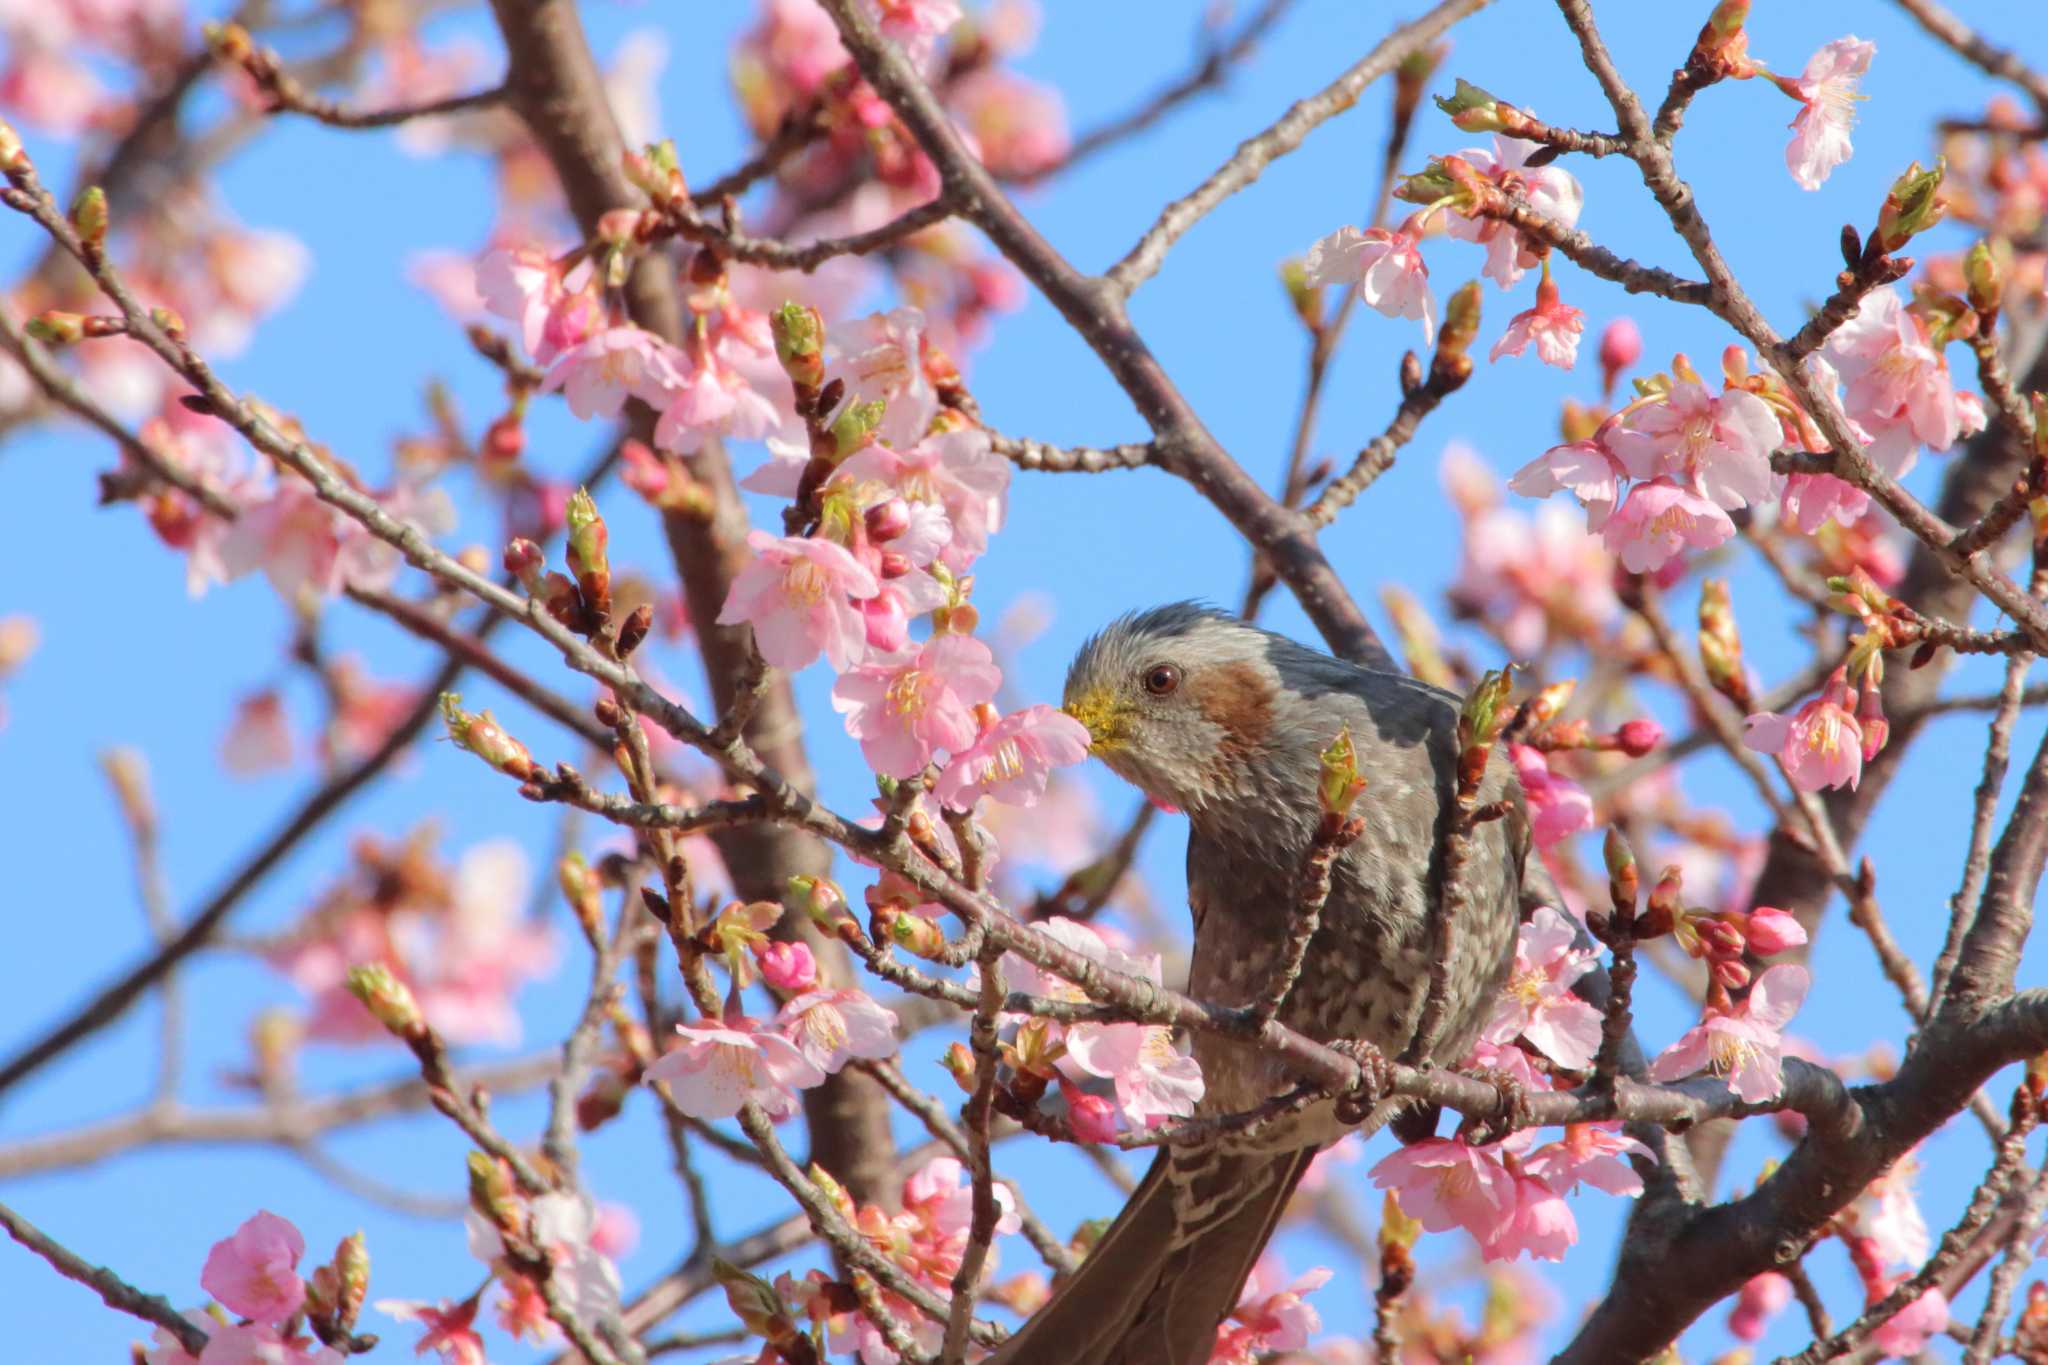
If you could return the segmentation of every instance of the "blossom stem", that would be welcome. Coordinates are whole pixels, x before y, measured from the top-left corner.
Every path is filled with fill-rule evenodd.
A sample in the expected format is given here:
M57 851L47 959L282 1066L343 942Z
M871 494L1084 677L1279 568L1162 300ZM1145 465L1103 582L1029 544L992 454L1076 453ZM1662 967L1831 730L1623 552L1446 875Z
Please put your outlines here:
M179 1314L163 1296L148 1294L130 1285L108 1267L92 1265L51 1238L5 1204L0 1204L0 1226L19 1244L48 1262L59 1274L92 1289L109 1307L153 1323L171 1333L190 1355L197 1356L205 1349L209 1334Z

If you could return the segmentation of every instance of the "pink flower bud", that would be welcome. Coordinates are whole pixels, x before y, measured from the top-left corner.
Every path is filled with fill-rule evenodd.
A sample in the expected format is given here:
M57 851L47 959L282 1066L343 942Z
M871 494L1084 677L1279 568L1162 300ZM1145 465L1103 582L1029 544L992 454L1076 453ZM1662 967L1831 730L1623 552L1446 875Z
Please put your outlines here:
M879 593L858 603L864 620L866 641L873 648L887 653L903 649L908 644L908 617L900 597L891 591Z
M1759 906L1748 916L1747 939L1750 950L1761 956L1769 956L1809 942L1807 934L1795 918L1783 910L1767 906Z
M1079 1141L1090 1143L1105 1143L1114 1141L1117 1131L1115 1109L1107 1099L1067 1086L1066 1095L1070 1128Z
M1635 364L1642 354L1642 339L1636 324L1628 317L1620 317L1610 323L1602 333L1599 349L1599 360L1602 367L1604 386L1611 391L1621 372Z
M1856 716L1861 729L1863 759L1867 764L1884 748L1888 739L1889 723L1883 712L1880 689L1874 683L1866 686L1859 697Z
M1731 959L1717 959L1711 963L1711 975L1715 983L1730 991L1739 990L1749 985L1751 978L1750 970L1742 962Z
M885 581L901 578L911 572L915 567L914 562L902 553L893 551L885 551L880 554L877 569L878 576Z
M894 539L910 528L910 510L907 502L901 497L892 497L867 509L865 516L866 530L871 540L878 543Z
M1638 718L1625 723L1618 730L1617 735L1621 749L1631 757L1643 757L1658 746L1663 740L1663 730L1655 720L1647 718Z
M796 993L810 990L816 983L816 962L808 946L802 943L770 942L757 953L761 975L771 987L784 992Z

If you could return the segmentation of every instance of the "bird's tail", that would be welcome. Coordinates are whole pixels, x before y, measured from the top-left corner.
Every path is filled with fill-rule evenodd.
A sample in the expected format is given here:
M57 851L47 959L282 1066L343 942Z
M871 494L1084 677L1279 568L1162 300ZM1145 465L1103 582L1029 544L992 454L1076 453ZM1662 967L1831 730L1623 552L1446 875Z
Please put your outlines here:
M1052 1299L994 1354L987 1365L1202 1365L1210 1358L1218 1326L1231 1309L1316 1150L1229 1152L1214 1148L1164 1148L1114 1224Z

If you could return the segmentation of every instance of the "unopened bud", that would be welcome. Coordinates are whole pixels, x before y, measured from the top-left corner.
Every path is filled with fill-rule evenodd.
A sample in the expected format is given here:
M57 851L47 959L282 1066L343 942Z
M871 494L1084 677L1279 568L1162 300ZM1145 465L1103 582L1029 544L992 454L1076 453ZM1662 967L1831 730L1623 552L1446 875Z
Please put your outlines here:
M664 140L647 146L642 151L625 153L623 167L629 182L642 190L657 206L688 198L687 185L679 165L673 140Z
M2002 303L2005 267L2000 258L2002 243L1995 246L1990 240L1979 240L1966 255L1963 264L1969 305L1980 314L1996 314Z
M1631 848L1618 828L1609 826L1603 844L1603 856L1609 879L1610 896L1616 916L1633 917L1639 891L1639 875L1636 861Z
M782 904L789 910L802 915L821 926L829 929L835 921L848 917L847 904L843 891L829 878L799 875L788 878Z
M1459 724L1460 749L1491 746L1498 737L1508 717L1508 701L1512 684L1511 668L1488 671L1466 699L1461 709Z
M1702 582L1699 610L1701 660L1709 682L1715 689L1746 712L1750 709L1751 693L1742 660L1742 648L1726 580L1708 579Z
M942 927L931 919L890 906L885 906L875 914L876 937L894 944L918 957L935 958L944 951L945 937Z
M1323 324L1323 306L1322 291L1309 283L1303 261L1299 258L1290 258L1281 264L1279 275L1283 288L1296 315L1311 332L1319 331Z
M503 566L531 595L540 596L541 574L545 567L545 555L534 541L524 538L515 538L508 543L503 554Z
M1751 971L1739 958L1718 957L1712 960L1709 968L1711 977L1714 983L1729 991L1742 990L1751 983Z
M954 1041L942 1057L942 1064L964 1092L972 1093L976 1083L976 1063L971 1051L964 1042Z
M506 733L489 710L474 714L460 710L458 693L444 692L440 698L440 706L450 739L459 747L475 754L495 769L522 780L532 780L540 775L540 771L523 744Z
M1477 334L1481 321L1481 290L1478 280L1468 282L1452 293L1446 303L1443 323L1438 335L1437 357L1465 356Z
M1569 679L1542 687L1524 706L1524 717L1531 729L1540 728L1556 720L1569 701L1576 689L1576 680Z
M1748 915L1745 927L1745 936L1749 950L1760 956L1770 956L1807 943L1808 936L1795 917L1783 910L1767 906L1759 906Z
M643 602L635 608L620 625L616 643L616 651L621 658L629 657L644 641L651 629L653 621L653 609L651 605Z
M1478 133L1495 133L1509 131L1514 124L1511 115L1518 112L1507 106L1510 117L1503 118L1503 107L1491 93L1462 78L1456 78L1453 96L1447 98L1438 95L1434 103L1462 131Z
M28 335L38 341L51 346L68 346L82 341L86 335L86 325L90 319L78 313L52 309L44 312L26 322L23 328Z
M868 444L885 411L886 405L882 400L848 402L829 428L835 444L836 455L841 458L854 453Z
M108 203L104 190L96 185L86 187L79 192L72 204L69 217L72 225L87 248L93 252L103 251L109 225Z
M725 1292L728 1304L749 1332L767 1339L771 1343L786 1339L797 1333L785 1306L769 1282L719 1257L712 1257L713 1275Z
M825 328L821 313L813 307L791 301L785 303L770 316L771 329L778 360L793 383L801 390L818 390L824 382L824 360L823 351Z
M585 604L593 616L600 622L609 617L611 605L611 581L608 560L608 530L587 489L579 487L568 499L565 512L567 529L566 557L570 571L575 577Z
M1347 815L1358 795L1365 789L1366 781L1359 775L1356 748L1349 727L1344 727L1320 756L1318 791L1321 808L1325 814L1341 820Z
M212 54L225 61L237 64L247 61L254 53L253 42L246 28L238 23L207 23L202 26L202 37Z
M603 934L602 885L599 875L590 865L580 850L571 850L558 862L558 880L564 896L588 939L593 943L600 942Z
M1616 732L1617 742L1622 751L1631 757L1643 757L1656 748L1663 740L1663 732L1658 722L1649 718L1637 718L1624 723Z
M480 1151L473 1150L467 1155L468 1191L470 1205L501 1233L523 1233L523 1210L510 1174L498 1159Z
M795 994L810 990L817 984L817 963L809 947L801 942L777 942L765 943L757 949L757 964L764 980L776 990L789 994Z
M4 120L0 120L0 172L11 176L29 169L31 164L17 130Z
M1424 1230L1421 1221L1406 1214L1393 1190L1389 1189L1384 1195L1378 1240L1382 1250L1392 1247L1412 1249Z
M1602 333L1598 354L1603 376L1603 391L1611 394L1621 373L1633 366L1641 358L1642 342L1640 331L1631 318L1622 317L1611 321Z
M370 1272L370 1260L364 1233L360 1230L341 1240L334 1255L333 1266L338 1292L334 1304L336 1325L343 1331L351 1330L366 1299Z
M425 1035L426 1024L410 988L386 966L378 963L365 963L350 968L345 979L346 987L382 1026L396 1036L409 1041Z
M867 534L871 540L877 543L893 540L906 532L912 523L909 503L901 497L891 497L868 508L864 515L864 522Z
M1879 251L1889 255L1904 247L1913 237L1941 220L1946 212L1946 203L1939 194L1946 167L1946 157L1937 157L1934 168L1923 170L1917 160L1894 182L1882 206L1873 239Z
M1874 684L1863 687L1859 695L1856 715L1862 738L1863 759L1867 763L1873 760L1886 745L1889 733L1889 723L1883 711L1880 688Z
M1683 917L1680 901L1682 894L1682 869L1675 864L1664 869L1649 895L1647 909L1640 930L1640 937L1653 938L1677 930Z

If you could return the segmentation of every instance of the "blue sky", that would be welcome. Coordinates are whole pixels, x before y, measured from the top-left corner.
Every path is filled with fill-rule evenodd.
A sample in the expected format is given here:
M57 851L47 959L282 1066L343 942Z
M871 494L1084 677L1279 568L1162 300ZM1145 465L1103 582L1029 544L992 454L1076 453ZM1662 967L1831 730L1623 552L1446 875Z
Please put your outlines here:
M94 473L113 459L102 442L68 426L19 436L0 450L0 496L14 513L0 551L0 611L37 617L45 644L8 690L0 759L12 795L0 830L11 950L0 957L0 1036L11 1051L145 947L121 834L93 759L108 744L139 744L154 770L173 905L195 907L305 787L306 775L236 781L215 760L236 697L281 674L289 617L260 579L188 599L180 566L129 510L94 507ZM242 220L295 233L314 256L306 287L226 372L370 471L384 469L392 436L420 425L423 381L443 377L474 424L495 412L495 380L403 271L414 250L478 247L492 220L483 162L409 158L389 136L286 122L230 164L221 191ZM1682 167L1736 272L1783 331L1832 286L1840 223L1869 224L1892 176L1930 151L1930 120L1980 108L1986 82L1886 5L1759 6L1751 51L1788 71L1846 28L1877 42L1852 159L1815 195L1799 190L1781 163L1791 103L1761 82L1718 88L1700 98L1677 145ZM1300 391L1304 344L1274 279L1278 262L1368 211L1384 139L1386 91L1378 89L1191 231L1133 305L1137 323L1215 434L1262 481L1281 468ZM195 1301L205 1248L260 1206L294 1219L317 1253L359 1226L370 1234L374 1297L460 1297L476 1280L457 1225L363 1205L276 1149L198 1148L129 1154L92 1167L7 1183L2 1197L75 1248L178 1302ZM1178 597L1236 600L1245 555L1218 515L1185 486L1150 471L1094 477L1019 476L1009 526L976 571L986 616L1032 593L1051 610L1050 627L1016 657L1010 683L1023 700L1053 700L1074 646L1113 613ZM1085 269L1114 261L1170 199L1416 8L1306 0L1224 89L1023 201L1047 237ZM1393 581L1432 601L1457 565L1457 521L1437 482L1440 452L1457 439L1505 473L1550 444L1559 397L1596 394L1590 364L1567 376L1526 359L1489 367L1430 419L1390 472L1323 540L1361 601ZM286 924L345 862L349 840L434 819L449 850L510 836L545 863L551 823L468 757L434 743L305 844L233 921L248 934ZM1975 721L1936 724L1866 836L1895 933L1920 962L1932 960L1958 873L1981 742ZM1055 442L1106 444L1145 434L1129 404L1057 314L1037 300L1000 324L969 377L993 425ZM1076 128L1092 126L1186 66L1199 4L1052 5L1024 72L1062 87ZM720 56L752 7L723 0L691 6L589 4L585 15L600 54L640 28L667 35L664 123L693 179L708 179L745 153ZM1459 28L1440 85L1462 75L1561 124L1605 128L1612 120L1551 6L1507 0ZM0 1144L125 1112L148 1095L158 1026L152 1004L6 1097ZM650 1113L639 1107L589 1141L586 1167L599 1196L633 1204L644 1231L623 1269L630 1288L681 1257L689 1224ZM263 966L223 952L187 970L190 1103L232 1103L218 1076L243 1061L246 1022L264 1005L295 1003L292 987ZM115 1359L136 1330L11 1248L0 1253L11 1348L25 1361ZM1817 987L1797 1027L1837 1055L1903 1034L1892 992L1836 905L1817 949ZM1342 460L1386 423L1414 325L1362 312L1333 371L1315 451ZM463 1144L447 1125L424 1119L340 1133L326 1145L341 1159L410 1191L459 1193ZM1578 160L1588 232L1627 255L1695 273L1630 168ZM1623 294L1560 264L1565 299L1587 311L1590 334L1624 312L1642 325L1649 363L1682 349L1708 365L1730 338L1706 314ZM1624 73L1655 94L1689 45L1704 6L1608 5L1601 19ZM1113 1210L1110 1187L1066 1155L1006 1153L1054 1228ZM1802 663L1801 645L1752 560L1728 561L1753 663L1772 682ZM823 700L830 678L817 669L797 679L826 796L847 810L869 790L866 771ZM430 657L390 626L336 603L323 627L332 649L361 651L380 679L418 678ZM1922 1185L1930 1223L1952 1219L1988 1157L1967 1119L1937 1140ZM1622 1206L1591 1193L1577 1202L1586 1244L1548 1277L1570 1306L1605 1279ZM583 465L602 432L538 404L529 458L561 474ZM561 1036L579 1003L582 963L527 994L528 1046ZM2014 0L1957 8L2039 66L2048 65L2048 32ZM1687 790L1761 829L1759 810L1731 764L1709 756L1689 769ZM617 487L605 495L617 558L660 566L652 518ZM306 1059L308 1087L402 1073L397 1053L322 1050ZM1147 846L1144 865L1169 911L1179 905L1182 831L1166 821ZM1316 1300L1334 1330L1358 1331L1370 1312L1369 1292L1342 1274ZM715 1204L722 1232L751 1230L777 1205L728 1177ZM1688 1022L1676 994L1657 982L1640 992L1643 1036L1659 1046ZM1747 1125L1725 1170L1740 1185L1778 1148L1762 1124ZM1444 242L1428 255L1441 292L1478 273L1477 249ZM1475 141L1424 111L1407 165ZM1856 1306L1838 1247L1814 1258L1839 1321ZM0 221L0 262L23 262L39 249L28 224ZM1133 801L1105 772L1086 775L1112 828ZM1311 1233L1288 1233L1282 1247L1297 1271L1331 1254ZM495 1112L508 1132L533 1133L538 1106L507 1096ZM1483 348L1533 287L1511 300L1488 288ZM542 725L472 680L470 704L496 704L534 740ZM913 1075L944 1091L927 1038L906 1059ZM1282 594L1266 617L1278 630L1313 635ZM1427 1261L1462 1259L1470 1244L1454 1233L1426 1244ZM1960 668L1952 690L1991 691L1995 669ZM1718 1313L1686 1340L1691 1355L1722 1343ZM489 540L496 519L477 514L450 541ZM544 668L545 652L506 634L508 656ZM1795 1348L1804 1337L1789 1315L1764 1348ZM1943 462L1928 459L1911 482L1930 494ZM688 654L673 649L656 662L687 681ZM294 680L290 699L303 723L316 701ZM61 168L61 152L32 134L30 151ZM2014 746L2030 753L2041 727L2029 719ZM375 1359L407 1358L400 1329Z

